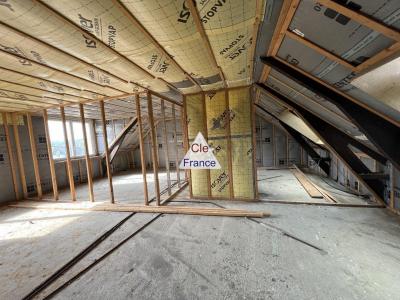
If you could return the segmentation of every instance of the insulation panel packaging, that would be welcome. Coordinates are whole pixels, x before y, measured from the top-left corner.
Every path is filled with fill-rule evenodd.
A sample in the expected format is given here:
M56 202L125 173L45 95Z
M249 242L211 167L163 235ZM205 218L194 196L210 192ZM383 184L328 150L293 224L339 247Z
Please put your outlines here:
M252 126L252 116L250 92L250 88L246 87L219 91L210 93L190 95L186 96L186 106L188 125L189 144L191 143L199 132L208 137L208 143L211 147L214 154L221 166L221 169L211 170L191 170L191 177L192 193L193 197L204 197L208 196L208 187L211 186L211 198L230 198L230 186L232 183L233 189L233 199L254 199L255 195L253 172L253 149ZM232 164L232 174L230 174L229 165ZM210 179L208 179L208 172L210 172Z

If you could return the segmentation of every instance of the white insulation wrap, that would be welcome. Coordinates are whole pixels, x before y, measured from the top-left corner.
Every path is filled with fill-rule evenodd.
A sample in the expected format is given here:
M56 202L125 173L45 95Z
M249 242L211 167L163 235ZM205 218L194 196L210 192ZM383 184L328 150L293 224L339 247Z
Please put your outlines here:
M77 25L72 24L54 11L42 4L36 1L26 0L15 0L10 3L11 7L6 7L2 6L0 10L0 18L4 23L32 36L74 56L125 80L134 82L142 86L150 88L158 92L166 92L170 89L164 82L154 77L134 64L132 62L104 44L99 40L86 33L90 28L85 28L82 24L83 30ZM59 53L48 53L49 57L46 59L57 61ZM90 33L95 34L95 25L93 19L91 24L93 27ZM29 53L34 49L22 47L25 53ZM74 3L74 1L68 1L68 7ZM52 1L53 4L59 3L59 1ZM58 67L64 66L59 63Z
M249 65L251 53L252 37L256 14L256 0L234 0L230 1L224 0L212 0L208 1L202 0L196 0L197 6L203 26L206 32L218 64L222 69L229 87L242 86L250 83L250 75L253 67Z

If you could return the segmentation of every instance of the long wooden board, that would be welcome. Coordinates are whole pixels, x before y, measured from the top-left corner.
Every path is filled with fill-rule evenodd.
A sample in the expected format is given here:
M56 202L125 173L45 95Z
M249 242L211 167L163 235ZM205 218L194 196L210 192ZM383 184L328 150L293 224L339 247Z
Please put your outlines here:
M310 182L304 174L297 169L291 169L291 170L293 174L297 179L303 187L308 194L313 198L324 198L321 192L311 183Z

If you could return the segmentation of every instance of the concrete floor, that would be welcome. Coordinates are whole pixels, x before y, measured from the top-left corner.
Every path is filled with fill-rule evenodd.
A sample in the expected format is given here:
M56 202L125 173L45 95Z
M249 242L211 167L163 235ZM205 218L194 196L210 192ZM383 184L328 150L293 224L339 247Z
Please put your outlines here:
M270 211L273 217L254 220L241 218L163 215L58 294L56 299L400 299L400 218L393 215L385 209L361 207L354 208L275 204L262 202L253 203L213 201L226 207ZM108 229L127 216L127 213L47 210L4 208L0 214L0 299L19 299L29 292ZM38 299L42 298L62 283L71 278L125 238L157 215L151 214L136 214L74 267L40 295ZM175 200L187 201L187 189ZM190 203L184 205L213 206L212 204ZM180 205L178 201L171 204Z

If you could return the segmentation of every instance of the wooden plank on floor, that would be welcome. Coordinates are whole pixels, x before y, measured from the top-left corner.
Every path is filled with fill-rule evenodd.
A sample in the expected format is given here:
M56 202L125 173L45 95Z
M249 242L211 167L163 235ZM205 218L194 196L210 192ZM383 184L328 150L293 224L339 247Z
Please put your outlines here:
M322 194L307 178L299 169L291 169L291 170L293 174L297 179L303 187L308 194L313 198L324 198Z
M42 203L30 201L26 201L16 204L12 204L8 207L21 208L43 209L60 210L74 210L97 211L125 212L148 213L178 214L189 215L215 216L236 217L247 217L260 218L267 217L271 215L269 212L253 211L234 209L212 208L183 206L177 206L173 205L167 206L150 206L140 205L118 204L105 204L89 206L86 201L86 205L81 205L82 203Z

